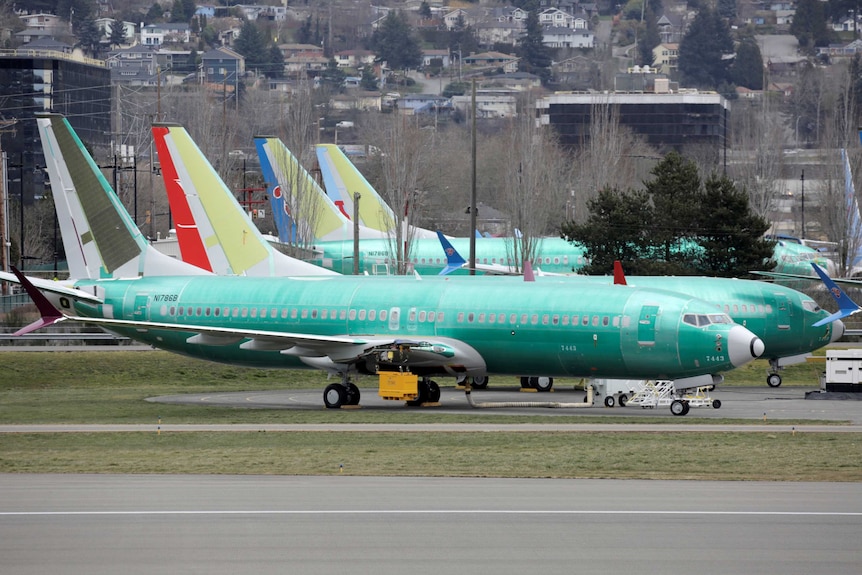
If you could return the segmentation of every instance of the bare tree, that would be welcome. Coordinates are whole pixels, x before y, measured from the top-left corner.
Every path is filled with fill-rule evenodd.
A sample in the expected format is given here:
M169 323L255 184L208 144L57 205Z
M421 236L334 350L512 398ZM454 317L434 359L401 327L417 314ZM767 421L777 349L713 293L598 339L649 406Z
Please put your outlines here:
M618 107L610 104L606 99L600 97L594 103L591 114L589 139L585 141L577 156L578 166L577 177L572 180L570 204L571 209L567 219L583 221L587 214L587 203L603 188L627 189L638 187L648 176L651 169L660 158L658 154L627 128L620 125Z
M541 252L541 237L557 233L558 225L561 221L570 175L570 162L551 131L538 125L530 111L534 109L534 103L529 97L521 102L521 108L503 135L504 164L501 168L503 180L500 190L500 203L511 216L511 257L517 269L521 269L525 261L535 261Z
M423 199L424 182L422 175L422 165L426 156L430 155L433 141L427 130L421 130L416 117L400 115L393 115L382 118L379 149L383 152L377 156L382 184L377 190L381 197L391 208L395 216L396 224L390 239L390 250L397 264L397 273L402 274L409 273L412 266L411 259L411 249L415 235L415 228L411 225L418 220Z
M826 171L816 185L819 196L818 222L829 240L837 243L837 262L840 274L845 277L853 271L854 261L862 245L862 227L855 184L862 168L862 154L855 144L857 133L855 122L856 107L854 97L853 80L844 66L837 75L828 116L822 131L824 139L832 144L820 150L822 157L818 163Z
M731 148L734 152L733 159L729 166L729 176L739 183L748 191L750 208L758 215L768 220L775 210L777 199L785 193L785 183L781 177L784 167L783 146L777 144L784 141L786 121L772 106L768 98L758 105L740 106L735 107L734 116L740 118L732 131L734 138Z

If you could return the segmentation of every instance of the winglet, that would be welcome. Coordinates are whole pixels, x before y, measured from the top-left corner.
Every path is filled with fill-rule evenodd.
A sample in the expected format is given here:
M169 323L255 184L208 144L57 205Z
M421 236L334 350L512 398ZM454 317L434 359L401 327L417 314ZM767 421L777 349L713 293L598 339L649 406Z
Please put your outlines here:
M39 310L41 318L34 322L20 329L11 335L15 336L23 335L66 319L65 317L16 267L10 266L12 271L18 279Z
M627 285L626 279L624 273L620 260L614 260L614 285Z
M437 229L437 235L446 256L446 265L444 268L438 275L446 275L453 271L464 267L467 263L445 236Z
M535 276L533 272L532 266L530 261L525 260L523 265L524 279L525 282L535 282Z
M845 294L838 286L816 263L812 262L811 264L814 270L825 284L829 292L839 305L839 311L813 324L814 327L818 327L857 313L862 309Z

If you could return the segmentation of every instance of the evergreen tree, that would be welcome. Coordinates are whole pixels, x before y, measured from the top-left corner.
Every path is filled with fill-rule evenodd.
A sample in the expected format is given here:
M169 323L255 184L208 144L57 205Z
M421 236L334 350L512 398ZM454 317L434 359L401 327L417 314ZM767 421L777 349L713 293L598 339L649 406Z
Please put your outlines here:
M519 44L519 71L531 73L540 77L543 83L547 83L551 76L551 58L549 49L543 44L543 30L538 19L537 11L533 10L528 13L525 26L525 33L522 37Z
M346 77L346 73L338 67L337 63L334 58L333 58L328 61L327 68L320 74L321 84L327 87L334 93L339 93L343 91L344 87L344 81Z
M296 35L296 39L297 43L304 44L310 44L313 42L312 33L312 27L311 14L306 19L301 25L298 29Z
M811 50L816 47L828 45L830 36L826 20L826 10L823 3L819 0L798 0L795 13L789 30L798 40L800 48Z
M690 242L698 226L698 198L701 186L701 182L696 165L676 152L672 152L655 166L651 173L655 178L645 183L646 191L651 197L655 212L653 225L650 233L653 244L656 248L656 258L667 263L668 271L681 274L691 256L689 250L693 247ZM673 268L679 266L680 272Z
M775 244L762 238L770 225L750 209L747 192L736 188L731 180L723 176L712 175L701 188L696 166L675 153L669 155L652 170L655 177L643 191L604 189L587 204L590 215L584 224L568 222L561 226L561 237L582 244L590 261L584 272L590 274L606 274L611 272L615 260L620 260L630 275L687 275L700 274L733 277L746 277L751 270L771 269L775 263L769 261Z
M268 64L266 72L267 77L272 78L284 78L284 66L285 66L283 54L278 46L272 44L269 49L268 54Z
M245 21L235 43L235 50L246 58L246 66L250 69L260 69L266 65L268 58L268 54L266 50L266 43L263 35L257 27L252 21Z
M194 0L174 0L171 10L171 22L189 22L194 15L196 10L196 6Z
M579 243L585 247L585 255L590 263L583 268L583 273L593 275L612 274L614 261L620 261L629 274L635 275L646 273L645 265L650 254L649 234L644 233L650 226L653 219L653 213L648 194L643 191L630 191L624 192L614 188L604 188L587 205L590 216L584 223L565 222L561 227L561 236L569 241Z
M89 18L80 22L75 32L78 40L77 45L87 54L96 59L101 48L101 34L93 19Z
M764 66L763 61L759 47L753 38L747 38L741 42L737 48L736 56L730 70L730 79L734 84L754 90L763 90L763 78Z
M110 34L108 38L108 42L110 46L120 46L127 43L126 31L123 22L116 19L112 21Z
M163 17L164 12L162 7L157 1L151 5L146 14L145 18L147 23L152 23L161 21Z
M733 181L726 177L713 174L705 183L700 205L701 222L697 242L701 246L703 255L699 259L698 273L726 277L746 277L751 270L771 270L776 263L771 260L775 242L765 239L764 235L769 228L769 223L750 209L747 191L737 189Z
M737 0L717 0L717 4L716 8L719 16L727 20L732 20L736 18L737 12Z
M362 67L360 85L361 89L368 91L374 91L378 90L378 78L375 76L373 67L367 65Z
M690 86L714 89L724 82L729 82L728 65L729 61L726 57L734 53L733 43L727 24L716 12L709 8L704 8L697 15L680 43L679 50L679 70L683 78Z
M432 14L430 8L430 6L426 0L423 0L420 5L420 7L418 11L419 15L426 19L431 18Z
M422 62L422 51L417 37L404 16L397 12L391 11L371 37L371 49L375 54L378 62L386 62L392 70L401 70L411 68L418 68Z
M638 41L639 65L653 66L654 56L653 50L662 42L660 36L657 23L658 19L653 12L651 8L646 8L644 18L642 36Z
M448 35L448 41L447 46L450 53L460 51L462 55L468 55L478 50L478 39L474 28L468 25L464 29L456 31L450 31Z

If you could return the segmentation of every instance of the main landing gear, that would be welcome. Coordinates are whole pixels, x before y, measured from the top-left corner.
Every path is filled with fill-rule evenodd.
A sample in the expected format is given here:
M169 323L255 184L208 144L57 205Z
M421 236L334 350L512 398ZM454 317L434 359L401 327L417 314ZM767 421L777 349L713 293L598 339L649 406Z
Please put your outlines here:
M427 378L424 378L418 382L418 396L416 399L406 401L406 405L413 407L417 407L426 404L434 404L439 403L441 392L438 384L434 381Z
M537 376L525 376L520 378L521 389L533 389L539 392L548 392L552 390L553 386L553 377Z
M341 383L334 383L329 385L325 388L323 396L325 407L332 409L337 409L346 406L355 406L359 405L360 399L360 391L356 385L345 376Z
M770 372L766 378L766 382L769 387L775 388L780 386L782 382L782 378L780 374L775 372Z

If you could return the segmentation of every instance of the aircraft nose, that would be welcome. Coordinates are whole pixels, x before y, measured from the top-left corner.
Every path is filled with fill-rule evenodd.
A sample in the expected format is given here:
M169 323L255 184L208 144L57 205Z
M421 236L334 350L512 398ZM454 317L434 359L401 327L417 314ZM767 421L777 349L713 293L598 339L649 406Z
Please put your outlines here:
M736 367L743 365L762 355L765 349L765 345L761 339L744 327L737 325L732 328L728 336L728 352L731 363Z
M836 320L832 322L832 329L830 341L832 344L842 338L845 332L845 327L844 323L840 320Z

